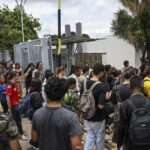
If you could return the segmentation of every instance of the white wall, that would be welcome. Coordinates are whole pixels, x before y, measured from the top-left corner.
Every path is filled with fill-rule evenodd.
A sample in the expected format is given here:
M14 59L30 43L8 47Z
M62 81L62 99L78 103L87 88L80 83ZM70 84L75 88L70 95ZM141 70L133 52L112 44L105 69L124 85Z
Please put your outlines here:
M105 39L92 42L83 43L83 52L86 53L106 53L106 56L104 56L103 61L104 64L110 64L118 68L119 69L121 69L123 65L123 61L125 60L129 60L131 65L134 66L135 66L135 51L134 47L127 42L123 40L113 36L111 36Z

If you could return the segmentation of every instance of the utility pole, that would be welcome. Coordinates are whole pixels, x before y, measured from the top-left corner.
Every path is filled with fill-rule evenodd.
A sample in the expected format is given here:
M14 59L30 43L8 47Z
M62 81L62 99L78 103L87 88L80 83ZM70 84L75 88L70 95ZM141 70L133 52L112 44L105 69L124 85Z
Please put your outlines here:
M21 20L21 26L22 38L22 42L26 41L25 40L24 27L24 5L26 4L27 0L15 0L15 1L17 5L20 10Z
M61 36L61 0L58 0L58 48L57 46L58 50L58 66L61 66L61 41L62 43Z

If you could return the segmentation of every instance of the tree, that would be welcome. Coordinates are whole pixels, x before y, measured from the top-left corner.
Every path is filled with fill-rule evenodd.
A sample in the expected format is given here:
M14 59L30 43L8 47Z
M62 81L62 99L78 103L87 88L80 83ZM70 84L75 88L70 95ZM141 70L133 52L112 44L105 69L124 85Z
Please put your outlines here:
M20 12L19 8L17 7L12 10L9 9L8 6L3 7L5 8L0 8L0 44L0 51L9 50L13 55L13 48L14 44L16 44L22 41L21 23L20 16L21 15ZM41 27L41 26L38 19L34 18L32 17L34 16L28 15L25 11L23 12L24 18L24 26L25 40L31 40L37 38L38 38L37 30L38 31L39 31Z
M135 48L137 50L142 50L143 56L142 55L142 60L145 60L147 53L147 57L149 60L150 62L150 0L120 0L120 1L124 7L124 8L119 10L116 14L116 18L113 20L112 25L112 30L116 36L120 36L119 37L129 41Z

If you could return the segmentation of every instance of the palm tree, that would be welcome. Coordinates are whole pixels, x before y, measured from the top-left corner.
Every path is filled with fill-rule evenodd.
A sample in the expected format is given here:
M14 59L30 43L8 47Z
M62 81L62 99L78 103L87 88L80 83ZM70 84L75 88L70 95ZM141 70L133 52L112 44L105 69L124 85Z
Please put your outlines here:
M150 0L120 0L120 1L124 7L124 8L119 10L116 14L116 18L113 20L112 25L112 29L115 35L119 36L119 37L129 41L129 42L135 46L136 50L142 50L143 56L142 55L143 61L145 58L147 53L147 56L150 62Z

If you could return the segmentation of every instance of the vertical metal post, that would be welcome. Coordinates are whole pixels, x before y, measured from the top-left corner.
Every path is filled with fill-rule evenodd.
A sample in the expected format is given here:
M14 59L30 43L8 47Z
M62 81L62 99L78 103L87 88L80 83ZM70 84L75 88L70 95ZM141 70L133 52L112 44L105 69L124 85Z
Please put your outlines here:
M23 17L24 13L24 6L27 1L28 0L15 0L15 1L17 5L20 10L21 20L21 28L22 38L22 42L26 41L25 40L24 27L24 15Z
M58 65L61 66L61 0L58 0Z
M24 20L23 13L24 9L23 4L20 5L21 19L21 23L22 37L22 42L26 41L25 40L24 33Z

